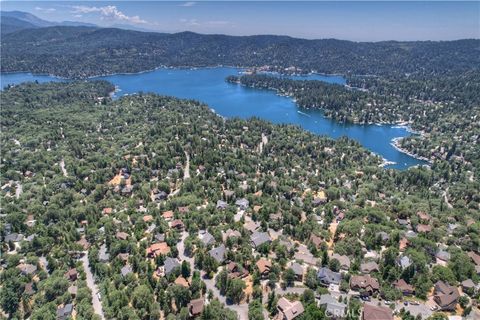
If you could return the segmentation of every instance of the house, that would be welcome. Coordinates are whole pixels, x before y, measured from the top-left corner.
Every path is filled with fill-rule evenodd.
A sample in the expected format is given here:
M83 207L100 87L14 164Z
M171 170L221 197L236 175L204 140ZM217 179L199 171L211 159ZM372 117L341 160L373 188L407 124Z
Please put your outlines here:
M409 222L407 219L397 218L397 223L402 226L405 227L409 226L410 223Z
M129 185L125 185L121 190L121 194L125 196L130 195L133 191L133 186Z
M215 243L215 239L208 231L201 237L201 241L205 247L206 246L213 245Z
M82 236L80 240L76 242L76 243L82 247L85 251L89 249L90 245L90 244L85 237L86 236Z
M431 232L431 226L429 225L422 224L418 224L416 227L416 231L419 233L427 233Z
M405 251L408 246L409 242L407 238L401 238L399 242L399 251L403 252L404 251Z
M17 267L21 272L22 275L31 275L36 273L37 272L37 268L36 265L22 263L17 266Z
M179 219L178 219L171 221L170 226L170 227L179 230L177 231L182 231L184 230L184 226L183 222Z
M144 217L142 218L145 223L149 223L149 222L153 221L153 216L151 215L144 215L146 216L142 216Z
M406 296L414 295L415 291L413 286L409 284L403 279L398 279L400 280L396 280L393 284L396 289L402 292L403 295Z
M461 284L462 287L464 292L469 293L474 293L476 289L476 285L475 284L472 280L473 279L466 279L468 280L464 280Z
M190 317L196 317L200 315L203 311L204 307L204 302L203 298L198 298L200 299L195 299L191 300L187 307L188 307Z
M187 288L191 285L189 283L183 276L179 276L179 278L178 276L176 280L175 278L174 284L177 285Z
M268 260L264 258L260 258L256 263L256 265L258 269L261 276L264 277L268 276L269 273L272 266L271 262Z
M343 303L337 301L332 295L328 294L324 294L320 296L319 302L319 306L325 309L325 313L328 317L330 319L340 319L345 317L346 315L346 311L347 305Z
M289 267L294 271L295 275L295 280L298 281L302 282L303 281L304 269L302 265L296 262L295 262Z
M169 253L170 252L170 248L167 243L163 242L158 242L160 243L155 243L151 245L151 246L147 248L147 256L153 258L151 257L156 257L160 255L165 255Z
M239 209L244 210L248 209L249 205L249 201L247 199L243 198L242 199L238 199L235 203L239 208Z
M167 221L171 221L172 220L174 215L173 211L169 210L170 211L166 211L162 213L162 217Z
M109 262L110 256L107 252L107 248L105 243L104 243L100 246L99 253L99 261L103 263L105 263Z
M186 206L182 206L184 207L178 207L178 210L180 214L184 214L189 213L189 208Z
M124 266L121 269L121 275L124 277L131 273L132 273L132 269L130 265L128 264Z
M250 240L251 238L251 245L255 248L257 248L263 244L272 242L271 241L271 239L268 233L260 232L255 232L251 235Z
M304 263L308 264L312 266L316 266L318 261L318 259L314 257L314 256L305 246L305 250L300 250L294 254L294 259L298 261L302 261ZM304 245L302 245L298 248L300 248Z
M442 281L438 281L434 286L434 300L439 306L441 311L454 311L460 295L457 288L446 283Z
M377 263L373 261L369 261L371 262L362 263L360 267L361 272L365 274L368 274L372 272L377 272L379 271L379 267Z
M317 273L317 277L319 281L322 285L328 286L331 284L339 285L341 281L342 277L340 273L336 272L333 271L325 267L323 267L319 269Z
M243 227L252 233L256 231L260 228L260 223L252 221L251 221L244 223Z
M74 281L77 280L78 276L78 272L77 272L76 268L73 268L69 270L64 274L64 277L70 281Z
M480 266L480 254L478 254L472 251L471 251L466 254L470 257L474 264L477 264L475 265Z
M439 250L436 254L436 262L441 265L446 266L451 257L450 253L444 250Z
M390 240L390 238L389 234L383 231L379 231L381 232L377 232L376 235L377 239L379 238L382 242L386 242Z
M119 253L117 256L121 261L125 263L126 262L128 262L129 254L130 253Z
M367 295L371 295L378 291L379 289L379 284L378 280L374 278L369 275L365 275L363 276L352 276L350 280L350 288L353 290L360 291L366 294Z
M309 239L310 243L318 249L320 248L322 243L323 243L323 239L320 237L312 233Z
M393 320L394 318L391 309L386 307L376 306L368 304L364 304L364 306L362 314L362 320Z
M335 259L339 261L340 263L340 268L343 270L347 271L350 269L350 265L351 263L349 257L344 255L340 255L336 253L335 253L331 255L330 259Z
M241 237L241 233L240 232L236 230L229 229L223 233L222 238L224 242L227 241L228 238L234 237L239 238Z
M78 287L74 285L71 285L68 289L68 291L72 297L75 297L76 296L78 291Z
M283 297L278 300L277 307L280 317L279 319L286 320L290 320L294 319L300 315L303 314L304 310L302 303L298 301L291 302L284 297Z
M426 213L422 211L419 211L418 210L417 215L419 219L422 223L426 223L428 224L430 222L431 218L431 216Z
M71 317L74 310L73 305L74 304L68 303L70 304L62 305L61 305L57 308L56 315L57 320L65 320Z
M345 217L345 212L343 211L339 211L339 212L336 216L336 221L339 222L343 221Z
M119 240L127 240L128 236L128 234L124 232L117 232L116 234L116 238Z
M11 242L16 243L20 242L24 239L24 235L22 234L15 233L11 233L11 234L6 235L4 239L4 242L7 243Z
M234 191L230 190L224 190L224 193L223 191L225 198L230 198L234 196L235 195Z
M157 242L165 242L165 234L161 233L156 233L154 237L154 241Z
M209 251L209 255L219 263L223 263L223 262L225 259L226 248L224 244L214 248Z
M30 283L25 284L24 289L24 293L30 296L34 294L35 294L34 283L32 282L28 282Z
M407 256L403 255L399 260L398 258L398 264L403 270L409 267L412 263L411 259Z
M216 209L223 210L227 208L228 206L227 202L220 200L218 200L216 205Z
M175 269L175 268L180 267L180 264L178 260L170 257L167 257L164 262L164 266L163 271L164 269L164 275L167 276L171 274Z
M168 198L168 194L164 191L161 191L157 189L154 189L152 192L152 200L158 202L164 200Z
M273 213L269 215L269 221L272 222L277 222L282 220L282 213L278 212L277 213Z
M104 208L102 211L103 214L106 215L110 215L113 211L113 209L109 207L108 208Z
M248 270L243 268L241 269L238 265L238 264L232 261L227 266L228 276L230 279L243 278L247 277L249 274Z

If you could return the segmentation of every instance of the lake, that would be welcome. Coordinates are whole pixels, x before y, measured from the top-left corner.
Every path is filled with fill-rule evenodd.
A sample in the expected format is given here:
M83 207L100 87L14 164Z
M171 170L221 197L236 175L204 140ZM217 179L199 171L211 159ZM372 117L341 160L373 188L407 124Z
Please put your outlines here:
M391 144L392 138L409 136L410 134L405 127L386 125L370 125L344 124L324 117L321 110L300 110L291 98L279 96L273 91L246 88L239 85L227 83L224 79L230 75L235 75L243 70L227 67L216 67L218 68L178 69L161 68L153 71L134 74L121 74L93 78L107 80L116 85L119 89L117 96L139 92L152 92L167 95L198 100L207 104L219 114L225 117L238 117L243 118L258 117L276 123L286 123L298 125L307 130L320 135L325 135L335 138L347 136L357 141L370 150L388 160L395 163L386 167L404 170L415 165L422 165L427 163L412 157L395 149ZM27 81L66 81L55 77L43 75L34 75L27 73L0 74L0 81L2 89L6 84L16 84ZM344 84L346 80L340 76L330 76L313 74L305 76L289 76L295 79L318 80L331 83Z

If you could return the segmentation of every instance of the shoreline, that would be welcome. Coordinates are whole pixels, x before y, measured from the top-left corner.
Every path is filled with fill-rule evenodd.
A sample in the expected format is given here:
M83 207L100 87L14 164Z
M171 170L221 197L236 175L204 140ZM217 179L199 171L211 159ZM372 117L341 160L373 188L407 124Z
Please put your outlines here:
M390 145L396 149L398 151L418 160L424 161L428 163L429 165L432 164L433 164L433 160L429 159L426 157L415 154L399 146L400 141L405 138L403 137L397 137L392 139Z

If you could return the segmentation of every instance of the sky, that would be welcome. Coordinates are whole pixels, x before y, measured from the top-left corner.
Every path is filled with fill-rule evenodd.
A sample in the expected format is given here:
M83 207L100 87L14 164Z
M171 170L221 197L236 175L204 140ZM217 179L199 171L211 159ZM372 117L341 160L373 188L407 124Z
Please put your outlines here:
M407 40L450 40L468 38L480 38L480 1L465 2L461 1L340 1L308 1L304 2L294 1L184 1L178 2L160 1L8 1L2 0L0 4L1 9L6 11L17 10L29 12L43 19L51 21L79 21L92 23L102 26L129 25L139 29L166 32L194 31L198 33L240 35L271 34L284 35L312 39L333 38L358 41Z

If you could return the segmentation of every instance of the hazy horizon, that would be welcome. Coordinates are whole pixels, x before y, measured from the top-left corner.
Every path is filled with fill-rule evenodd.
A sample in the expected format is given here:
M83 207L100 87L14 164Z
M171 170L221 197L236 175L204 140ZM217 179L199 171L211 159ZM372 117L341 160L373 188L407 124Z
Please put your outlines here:
M480 38L480 2L449 1L437 2L362 2L356 1L326 2L291 2L287 1L275 2L215 2L199 1L179 2L145 1L140 2L122 1L105 2L92 1L0 1L1 11L11 11L15 10L28 12L42 19L50 21L76 21L95 24L102 27L125 27L148 31L171 33L187 31L205 34L224 34L238 36L261 35L282 35L307 39L334 39L356 41L408 41L429 40L436 41Z

